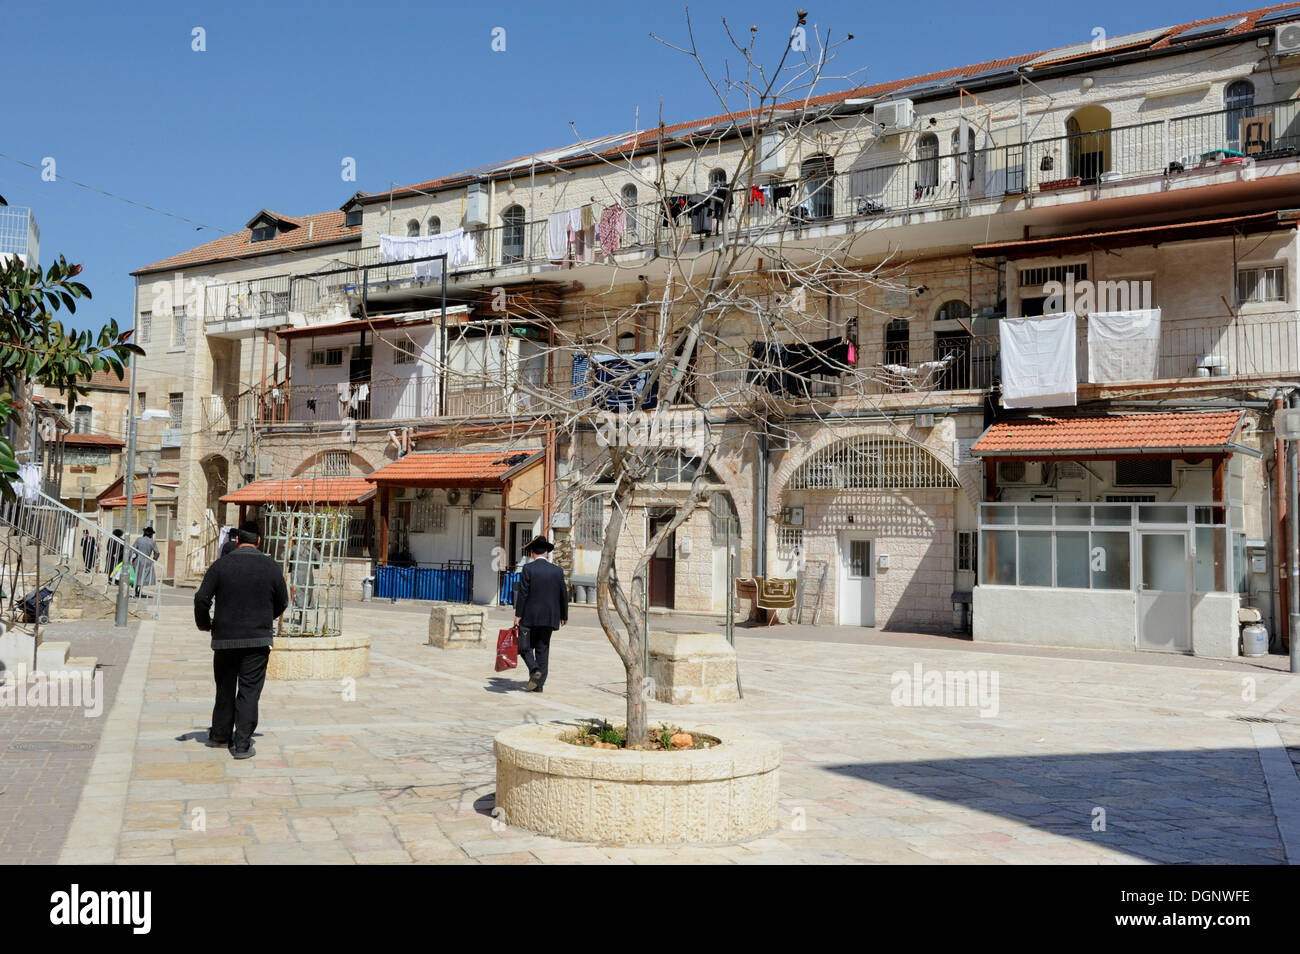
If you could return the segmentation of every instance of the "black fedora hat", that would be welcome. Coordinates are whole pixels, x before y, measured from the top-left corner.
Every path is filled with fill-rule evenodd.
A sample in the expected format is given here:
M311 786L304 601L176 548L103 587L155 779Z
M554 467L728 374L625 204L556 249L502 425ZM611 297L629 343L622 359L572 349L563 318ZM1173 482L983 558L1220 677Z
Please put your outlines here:
M554 550L554 545L543 536L536 536L525 548L525 552L532 554L543 553L548 553Z

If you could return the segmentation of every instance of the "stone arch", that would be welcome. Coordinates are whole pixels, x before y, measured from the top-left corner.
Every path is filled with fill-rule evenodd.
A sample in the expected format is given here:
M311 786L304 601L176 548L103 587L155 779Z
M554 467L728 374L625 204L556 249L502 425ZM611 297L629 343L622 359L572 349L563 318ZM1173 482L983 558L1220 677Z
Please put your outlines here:
M346 448L328 448L312 454L303 461L293 472L292 476L297 476L315 471L319 475L323 474L325 460L328 455L343 452L348 454L350 469L350 475L363 475L372 473L376 468L362 455L354 450Z

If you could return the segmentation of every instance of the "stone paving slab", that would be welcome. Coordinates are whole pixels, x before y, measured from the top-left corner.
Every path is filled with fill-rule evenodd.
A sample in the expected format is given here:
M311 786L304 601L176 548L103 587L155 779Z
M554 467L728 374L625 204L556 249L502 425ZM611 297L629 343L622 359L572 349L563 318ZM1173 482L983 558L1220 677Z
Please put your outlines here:
M765 837L735 845L645 848L574 844L511 828L492 818L495 771L491 739L500 729L523 722L621 716L623 671L603 635L579 618L556 635L546 694L522 693L523 675L493 673L494 647L443 650L427 645L427 610L383 604L348 604L344 626L372 637L371 675L354 683L271 682L264 691L256 759L240 762L201 744L211 705L210 653L184 601L169 602L154 629L116 828L103 821L103 847L119 863L802 863L1119 863L1188 862L1283 863L1286 855L1250 718L1269 717L1284 741L1300 730L1300 698L1289 675L1262 668L1187 664L1135 655L1118 660L973 650L969 644L935 638L858 645L737 632L744 699L685 708L651 702L651 721L745 725L782 740L781 826ZM997 679L996 712L967 705L899 705L899 679L914 677L918 663L924 673L971 673ZM494 609L487 628L494 633L508 618Z

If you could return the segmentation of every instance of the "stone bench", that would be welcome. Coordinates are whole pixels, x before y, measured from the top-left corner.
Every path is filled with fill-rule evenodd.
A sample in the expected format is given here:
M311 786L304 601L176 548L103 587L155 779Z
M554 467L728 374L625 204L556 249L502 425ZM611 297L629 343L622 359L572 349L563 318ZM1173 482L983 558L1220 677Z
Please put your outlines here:
M486 610L481 607L456 603L436 603L431 608L430 613L427 644L441 648L458 648L483 645L487 625Z
M649 676L653 681L653 692L656 700L676 704L693 704L737 701L738 697L737 682L737 654L721 633L677 633L652 631L649 640Z

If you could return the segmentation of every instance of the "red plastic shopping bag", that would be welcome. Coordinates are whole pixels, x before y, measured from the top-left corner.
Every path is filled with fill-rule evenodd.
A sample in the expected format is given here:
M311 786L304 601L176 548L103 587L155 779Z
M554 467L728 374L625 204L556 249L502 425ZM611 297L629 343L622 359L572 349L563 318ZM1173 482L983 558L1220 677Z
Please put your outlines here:
M499 672L517 667L518 651L518 631L517 627L499 630L495 667L495 671Z

